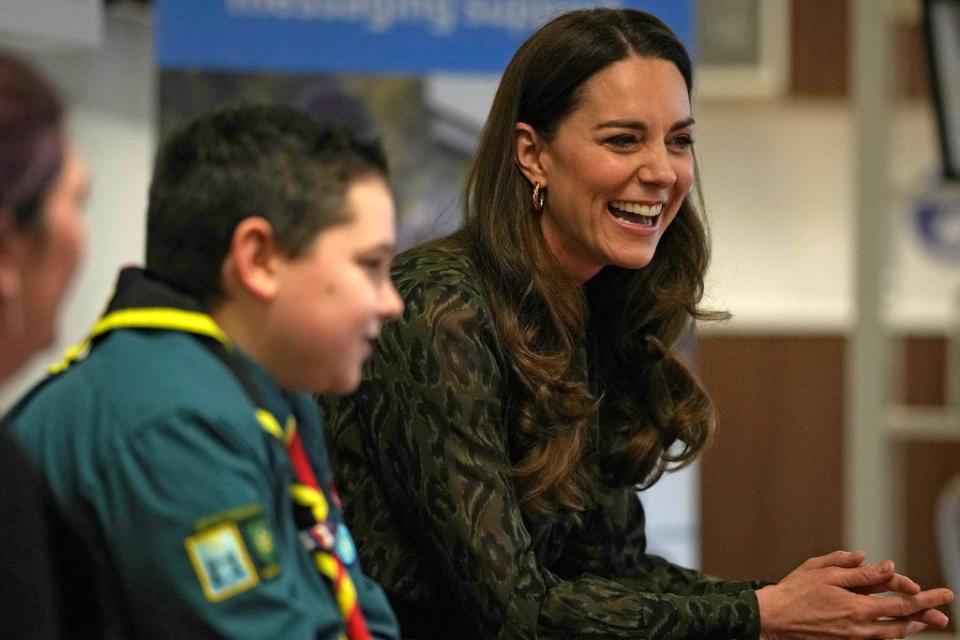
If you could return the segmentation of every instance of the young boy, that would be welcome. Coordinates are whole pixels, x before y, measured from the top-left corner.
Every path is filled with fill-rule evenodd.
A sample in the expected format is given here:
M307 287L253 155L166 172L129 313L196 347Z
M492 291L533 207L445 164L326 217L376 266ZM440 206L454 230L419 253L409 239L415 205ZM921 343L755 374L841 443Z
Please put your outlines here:
M383 323L399 315L402 305L388 274L394 246L394 213L382 151L342 130L325 128L307 116L283 107L242 107L206 115L170 137L159 151L149 197L146 269L123 269L108 307L85 341L7 417L16 437L43 471L70 523L96 555L96 582L112 635L119 637L342 638L398 638L396 621L379 587L362 573L331 476L318 415L308 393L345 393L357 388L361 368Z

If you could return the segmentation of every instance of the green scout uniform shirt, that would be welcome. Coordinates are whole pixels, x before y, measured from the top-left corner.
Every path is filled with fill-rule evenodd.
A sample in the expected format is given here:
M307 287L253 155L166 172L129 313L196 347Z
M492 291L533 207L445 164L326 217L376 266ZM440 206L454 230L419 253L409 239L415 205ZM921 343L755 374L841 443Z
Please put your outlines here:
M100 338L86 358L33 390L11 413L8 420L17 439L46 475L59 504L97 556L98 581L106 590L102 597L116 637L187 638L219 636L233 638L339 638L343 632L342 620L330 590L298 538L289 489L294 474L284 444L264 430L256 418L254 402L224 361L192 335L175 331L121 329ZM307 395L284 393L261 367L239 353L235 361L245 368L265 408L282 426L293 412L304 443L330 504L330 518L336 522L341 516L330 495L330 470L322 438L319 416ZM362 573L350 544L338 546L355 583L361 608L374 638L399 638L395 619L379 587ZM128 271L122 272L118 292Z
M757 638L759 631L759 610L754 590L762 584L716 581L646 553L643 509L632 487L606 487L604 499L585 511L582 529L564 520L543 524L529 523L522 514L511 478L512 455L519 448L510 418L511 389L516 388L474 265L455 241L446 241L444 251L428 245L399 256L392 273L406 307L403 317L385 328L358 392L346 400L329 400L328 440L349 524L358 535L360 555L387 593L408 638L634 638L677 639L702 638Z

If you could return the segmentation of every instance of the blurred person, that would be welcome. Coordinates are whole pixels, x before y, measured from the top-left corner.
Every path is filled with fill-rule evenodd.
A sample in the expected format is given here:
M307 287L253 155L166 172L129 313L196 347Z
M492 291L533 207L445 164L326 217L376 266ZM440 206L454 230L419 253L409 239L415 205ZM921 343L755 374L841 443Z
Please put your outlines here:
M693 322L724 317L699 308L709 251L706 226L697 201L691 63L685 48L658 18L636 10L595 9L562 14L532 35L513 57L500 82L464 191L466 225L458 232L400 255L392 271L406 308L401 320L386 328L356 395L331 401L329 441L350 524L360 539L360 554L388 594L408 638L892 638L947 624L946 616L934 609L953 598L946 588L925 591L886 562L864 564L864 553L839 551L809 560L777 584L719 581L646 553L643 508L635 490L654 483L666 469L694 461L708 439L716 417L708 395L673 352L680 333Z
M398 638L397 624L380 588L362 573L331 475L315 401L303 392L345 393L357 388L361 366L383 324L398 315L402 306L388 274L394 247L394 204L386 181L387 165L380 147L286 107L246 106L210 113L172 134L159 149L149 194L145 269L124 268L106 310L85 341L11 411L8 420L16 437L44 472L59 502L94 553L108 591L110 636L148 638Z
M0 49L0 385L28 361L33 354L53 343L58 310L80 259L84 242L84 225L81 213L89 184L84 164L70 143L65 128L64 106L55 89L33 68L10 53ZM95 630L95 608L83 592L88 583L82 548L77 548L73 532L65 528L40 477L4 429L0 431L0 638L45 638L78 637Z
M2 314L0 333L3 349L0 353L0 382L19 369L36 352L50 345L54 341L57 312L80 259L84 242L84 224L81 214L88 186L85 166L67 138L64 128L64 108L54 89L36 71L10 54L0 51L0 310Z

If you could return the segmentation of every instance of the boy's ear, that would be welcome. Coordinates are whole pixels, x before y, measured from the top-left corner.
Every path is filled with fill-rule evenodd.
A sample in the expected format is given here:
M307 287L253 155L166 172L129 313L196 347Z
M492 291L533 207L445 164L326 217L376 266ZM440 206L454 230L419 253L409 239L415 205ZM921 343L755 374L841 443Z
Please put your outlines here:
M278 262L282 255L276 243L272 225L263 217L248 217L241 221L234 230L229 251L225 260L223 269L224 289L228 294L232 291L242 292L266 302L272 300L278 288L277 272Z
M519 168L531 184L540 183L542 187L547 187L547 173L544 163L545 147L543 138L531 125L521 122L517 122L515 130L516 161Z
M11 215L6 215L7 212L0 211L0 301L13 299L19 296L21 284L21 277L20 266L23 247L22 241L14 227Z

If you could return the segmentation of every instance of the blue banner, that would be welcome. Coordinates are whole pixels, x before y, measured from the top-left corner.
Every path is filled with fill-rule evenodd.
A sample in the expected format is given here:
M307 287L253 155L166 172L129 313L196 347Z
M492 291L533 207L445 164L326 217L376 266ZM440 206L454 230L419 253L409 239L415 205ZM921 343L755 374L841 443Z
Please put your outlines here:
M665 21L688 46L693 46L692 0L629 0L601 2L570 0L155 0L155 13L157 57L161 67L248 71L420 74L443 72L500 73L521 43L541 24L559 13L579 8L599 6L636 8L651 12Z

